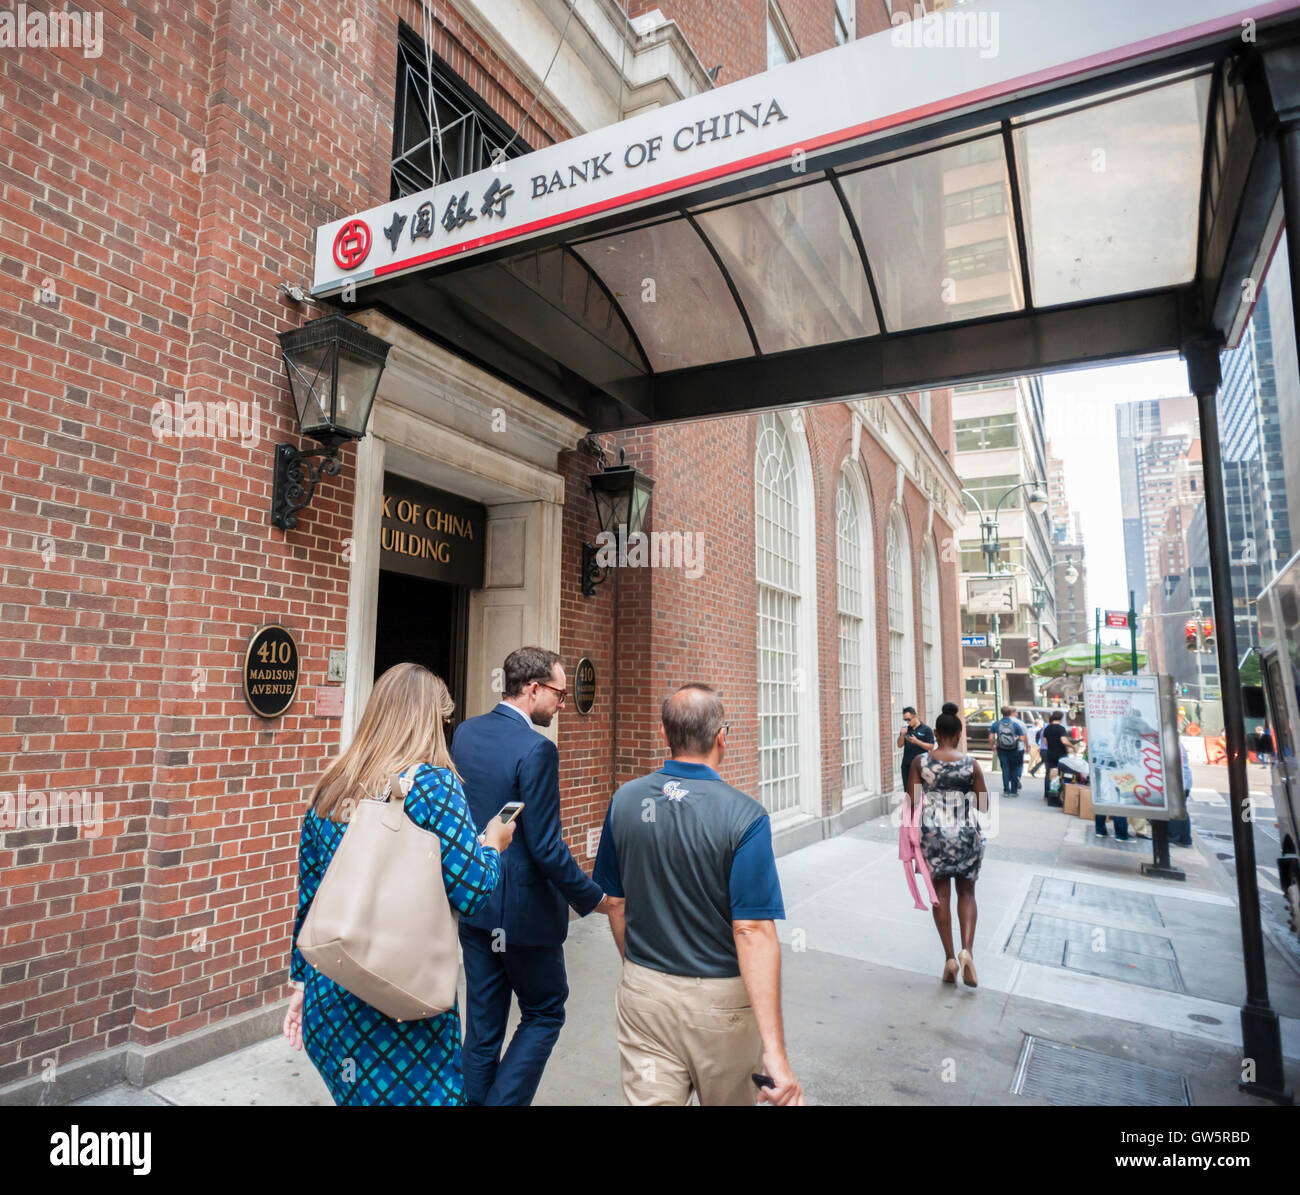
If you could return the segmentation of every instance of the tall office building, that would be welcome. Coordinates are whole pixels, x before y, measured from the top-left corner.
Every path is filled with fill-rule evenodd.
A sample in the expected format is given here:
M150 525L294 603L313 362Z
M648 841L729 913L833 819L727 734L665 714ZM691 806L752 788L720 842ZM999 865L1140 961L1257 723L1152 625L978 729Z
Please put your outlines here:
M1089 642L1092 634L1092 611L1088 603L1087 590L1087 567L1082 542L1067 540L1053 543L1053 584L1059 640L1061 644L1076 644ZM1071 583L1066 577L1072 565L1076 579ZM1051 646L1045 643L1044 650Z
M1277 485L1276 474L1270 473L1270 503L1274 528L1286 527L1286 539L1275 538L1282 564L1300 545L1300 451L1280 452L1283 444L1300 445L1300 362L1298 358L1288 265L1288 249L1284 232L1275 252L1274 265L1267 274L1265 288L1255 309L1258 316L1261 306L1266 310L1269 326L1269 346L1272 365L1273 410L1270 414L1266 436L1275 436L1280 459L1281 487Z
M1286 464L1282 450L1282 435L1268 291L1282 271L1272 270L1237 347L1221 356L1222 383L1218 396L1228 532L1238 646L1242 650L1258 641L1255 601L1261 589L1291 555L1292 538L1287 508Z
M1087 598L1087 571L1082 530L1079 513L1071 510L1067 495L1064 461L1053 454L1050 442L1046 450L1050 534L1052 551L1052 586L1055 602L1059 643L1080 643L1088 641L1091 631ZM1071 575L1075 577L1073 584L1066 578ZM1043 643L1044 651L1050 644Z
M1000 655L1015 662L1014 670L1004 673L1003 699L1021 705L1034 701L1034 687L1028 668L1032 640L1047 648L1059 641L1049 513L1035 514L1027 506L1030 485L1043 487L1048 476L1041 379L1032 377L956 387L953 398L955 466L966 492L967 517L959 532L963 633L993 635L992 617L965 609L968 578L986 573L986 562L981 550L980 510L997 517L1000 546L999 565L1009 571L1015 598L1014 611L999 616ZM990 655L995 643L990 637L987 648L965 648L962 655L966 697L989 707L993 702L992 676L979 670L979 660Z
M1166 512L1180 486L1186 490L1193 476L1186 465L1180 471L1174 466L1200 436L1195 397L1191 396L1149 399L1120 404L1115 409L1122 523L1128 588L1133 591L1140 606L1149 596L1150 579L1155 572L1157 547Z
M1049 512L1050 533L1054 542L1064 542L1070 538L1071 530L1071 514L1066 490L1064 466L1063 460L1053 454L1050 441L1046 447L1046 468L1047 490L1049 501Z

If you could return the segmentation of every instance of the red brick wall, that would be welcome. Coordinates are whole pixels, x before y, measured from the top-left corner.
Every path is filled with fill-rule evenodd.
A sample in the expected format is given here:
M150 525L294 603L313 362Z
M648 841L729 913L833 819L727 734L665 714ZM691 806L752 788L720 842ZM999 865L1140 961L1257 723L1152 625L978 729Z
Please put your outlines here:
M0 415L11 430L0 464L0 616L0 747L9 791L90 789L103 794L103 834L37 828L0 835L6 901L0 912L0 1085L128 1042L151 1045L281 998L296 885L297 828L306 792L338 745L338 722L313 715L329 649L344 645L355 450L344 448L342 476L325 480L296 531L268 527L273 443L296 438L276 334L318 313L288 304L278 285L308 280L314 227L386 199L398 17L420 27L417 7L405 0L383 0L364 8L353 41L335 5L309 2L273 11L247 0L107 4L105 56L91 61L70 50L5 55L0 81L0 237ZM576 451L560 456L565 480L560 648L570 669L581 653L597 665L600 700L589 718L567 710L560 722L566 830L579 858L615 784L658 765L657 703L680 682L703 677L721 686L733 725L729 779L757 789L752 420L734 419L627 435L628 458L657 479L650 526L705 534L707 573L695 582L672 570L623 570L587 600L578 593L580 546L595 530L585 479L595 462ZM823 810L838 791L838 685L834 611L834 480L849 443L845 408L830 405L808 415L817 518ZM249 633L270 620L293 629L304 661L300 695L286 717L264 724L248 713L238 679ZM433 47L515 126L532 96L447 6L438 6ZM155 438L153 404L180 395L188 401L243 403L260 418L256 441ZM879 562L895 469L863 437ZM523 135L536 146L565 132L540 103ZM760 57L723 78L763 69L761 21L752 31ZM925 505L908 502L916 552ZM877 643L885 656L884 601L877 599ZM883 775L891 776L882 714Z
M666 754L659 736L659 705L679 684L699 679L720 689L731 726L724 772L729 782L756 795L759 786L754 481L755 418L739 417L644 430L616 440L628 449L627 460L656 480L646 528L704 535L705 574L693 581L679 568L628 568L613 574L589 600L578 592L580 543L595 536L595 514L584 481L598 466L592 457L564 454L568 491L566 501L561 651L569 668L584 654L596 662L601 700L588 718L567 710L560 722L559 741L564 770L566 836L583 862L588 832L601 826L611 788L657 768ZM804 410L815 508L816 575L804 599L815 606L820 723L818 733L822 815L840 808L841 767L835 500L840 471L852 449L850 410L839 403ZM876 747L886 787L892 787L892 739L896 728L890 714L886 574L886 533L896 487L896 463L864 431L858 467L870 499L873 536L877 666L872 682L880 697ZM903 696L933 717L943 699L961 700L955 563L945 563L943 548L952 531L936 515L931 534L939 564L945 693L932 703L924 691L919 597L912 602L917 691ZM920 559L928 512L928 499L907 480L902 508L908 521L913 589L919 595ZM952 442L946 392L935 392L933 410L940 437ZM617 602L617 629L611 618Z
M1 914L0 1084L127 1042L153 1043L280 998L296 877L296 831L305 791L337 745L338 722L313 717L310 691L322 681L327 649L344 644L353 449L344 449L344 474L323 484L300 528L286 534L267 527L273 442L295 438L276 334L314 314L286 304L277 285L309 280L315 226L387 199L398 16L419 27L418 8L406 0L365 6L352 39L338 6L316 2L275 8L232 0L105 5L105 54L89 60L75 50L6 52L0 78L0 226L5 244L0 305L0 413L13 431L1 456L3 657L0 661L0 744L8 791L90 788L103 794L103 835L87 840L70 828L6 833L0 843L7 899ZM257 624L281 620L296 633L303 661L302 691L287 716L266 725L249 715L239 684L245 642ZM150 428L153 403L180 394L188 401L233 401L257 407L260 435L252 445L208 439L158 440ZM532 94L442 6L433 46L515 125ZM541 104L523 135L536 146L565 134Z

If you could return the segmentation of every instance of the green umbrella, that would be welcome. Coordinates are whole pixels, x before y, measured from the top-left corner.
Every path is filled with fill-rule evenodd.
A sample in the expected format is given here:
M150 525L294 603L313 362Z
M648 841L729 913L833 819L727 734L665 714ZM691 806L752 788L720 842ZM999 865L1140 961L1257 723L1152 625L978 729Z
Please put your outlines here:
M1086 643L1060 645L1043 655L1029 667L1029 671L1038 676L1058 677L1070 675L1082 675L1094 673L1096 666L1096 649L1094 645ZM1130 650L1121 646L1103 644L1101 650L1101 671L1117 674L1130 672L1131 667ZM1138 665L1140 670L1146 663L1146 654L1138 651Z

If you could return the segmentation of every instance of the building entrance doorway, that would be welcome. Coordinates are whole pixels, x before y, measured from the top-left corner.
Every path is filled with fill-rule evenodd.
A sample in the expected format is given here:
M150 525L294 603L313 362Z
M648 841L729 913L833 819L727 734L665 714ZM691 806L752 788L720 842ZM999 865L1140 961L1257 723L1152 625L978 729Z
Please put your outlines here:
M374 679L399 662L412 661L423 665L445 680L456 707L453 722L465 717L470 595L484 581L485 508L458 495L430 487L398 474L385 473L380 518L380 551L375 616Z
M446 682L457 707L453 722L458 723L464 716L465 668L467 653L469 591L468 587L380 569L375 634L375 680L391 666L408 661L423 664Z

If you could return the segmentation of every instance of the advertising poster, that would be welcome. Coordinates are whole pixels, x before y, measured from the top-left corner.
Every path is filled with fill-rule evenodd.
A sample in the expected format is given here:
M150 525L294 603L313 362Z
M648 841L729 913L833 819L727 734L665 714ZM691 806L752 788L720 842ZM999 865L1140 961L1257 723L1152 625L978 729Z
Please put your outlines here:
M1165 678L1153 675L1096 675L1083 677L1093 809L1099 813L1163 819L1183 817L1184 799L1176 723L1166 715L1165 705L1172 705L1172 689Z

